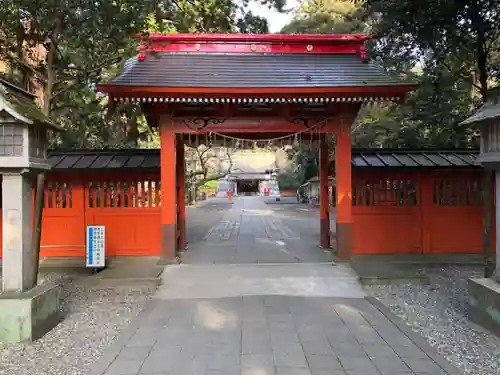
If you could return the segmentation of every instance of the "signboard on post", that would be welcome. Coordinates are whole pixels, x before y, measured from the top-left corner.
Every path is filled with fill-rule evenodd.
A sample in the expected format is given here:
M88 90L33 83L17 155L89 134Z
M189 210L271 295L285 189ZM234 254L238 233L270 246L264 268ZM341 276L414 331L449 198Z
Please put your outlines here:
M86 266L94 268L101 268L105 267L105 242L105 226L87 226L86 255Z

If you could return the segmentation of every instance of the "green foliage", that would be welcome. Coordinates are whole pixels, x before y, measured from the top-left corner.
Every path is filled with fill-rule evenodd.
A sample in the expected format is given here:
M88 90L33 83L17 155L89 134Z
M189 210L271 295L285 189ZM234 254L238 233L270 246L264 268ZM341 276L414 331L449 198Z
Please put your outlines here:
M277 175L277 179L278 183L280 189L295 189L299 188L301 184L300 183L296 178L296 176L292 173L286 172L282 172Z
M99 1L89 8L80 1L71 0L57 1L51 0L42 2L26 0L6 0L0 10L0 60L8 64L12 78L37 96L38 102L43 111L62 126L66 131L53 140L53 144L71 148L78 147L119 147L135 145L142 136L136 134L136 128L128 132L120 118L108 116L106 102L94 92L93 86L110 71L120 66L124 59L134 53L134 46L131 40L137 32L142 30L156 3L150 0L119 2L108 0ZM133 121L140 121L139 114L132 117ZM131 141L130 137L137 138Z
M202 189L217 189L218 187L218 181L214 180L212 181L208 181L203 184L201 188Z
M477 146L478 130L458 125L484 100L487 88L499 80L500 44L500 0L494 0L481 2L464 0L448 2L437 0L412 1L386 0L367 0L367 11L373 21L373 30L379 37L371 52L377 62L389 71L400 72L410 72L412 64L418 62L421 67L421 74L416 76L420 89L410 96L406 105L398 107L393 106L384 118L374 123L389 130L384 137L383 130L377 133L377 143L384 146L397 147L460 147Z
M378 104L366 111L360 122L355 128L353 134L353 142L356 147L427 148L449 148L477 146L478 135L476 130L458 124L469 115L473 109L475 100L472 94L472 86L469 81L458 78L442 67L432 69L428 66L418 78L419 89L410 95L405 105L389 104Z
M321 34L338 33L342 34L357 33L365 31L367 27L363 20L363 10L361 1L353 0L306 0L300 7L293 21L284 27L282 33L292 33L296 34L303 33Z
M107 80L119 73L125 60L135 54L135 34L140 31L161 32L227 32L260 33L269 31L266 20L247 11L248 0L130 0L124 1L102 0L89 7L76 0L4 0L0 9L0 60L10 67L9 77L37 95L40 108L66 130L52 141L63 148L150 147L158 144L158 137L148 127L139 107L131 105L122 105L110 111L104 98L96 94L94 87L97 82ZM477 144L477 130L457 125L484 100L488 88L500 82L500 0L473 1L469 0L444 1L440 0L304 0L296 14L294 20L282 30L288 33L346 33L373 32L379 37L368 45L371 60L389 73L416 80L420 86L404 105L380 104L366 110L354 130L354 145L360 147L463 147ZM297 151L289 158L300 165L291 175L301 182L317 174L317 157L308 151ZM284 5L284 0L257 0L280 10Z
M487 88L491 81L499 79L500 69L498 64L500 60L500 0L488 0L484 1L470 0L443 1L439 0L402 1L398 0L367 0L367 8L374 21L374 31L385 40L385 47L384 52L389 56L406 56L417 55L422 57L432 68L441 66L446 68L458 77L469 77L482 99L485 98Z
M261 17L254 15L250 12L245 11L245 4L231 0L205 0L201 1L187 0L180 0L176 1L164 1L159 3L158 8L155 14L156 24L168 25L178 32L204 32L208 33L223 32L233 33L237 32L248 33L262 33L268 31L267 21ZM270 5L280 6L280 2L266 1Z
M318 175L319 171L319 155L317 149L304 147L291 147L286 150L285 158L288 160L283 160L279 163L284 166L279 165L279 172L277 176L280 188L297 188L299 187L308 180ZM284 149L279 151L283 153Z
M48 114L53 109L54 101L67 90L81 84L87 84L89 80L99 78L101 72L126 57L132 47L128 40L143 26L148 13L153 9L154 2L150 0L119 2L108 0L99 1L88 8L81 1L69 0L48 0L41 2L29 0L5 0L0 8L0 31L1 43L0 58L17 71L25 86L33 90L38 88L41 92L42 106Z
M110 112L106 102L94 91L95 83L107 80L120 72L126 59L134 55L137 42L134 38L137 32L243 32L260 33L268 31L266 20L245 10L249 1L223 0L129 0L125 1L103 0L88 5L76 0L47 0L42 2L31 0L4 0L0 9L0 61L8 65L10 78L37 95L39 105L45 113L65 128L65 132L53 140L54 145L66 148L85 147L137 147L157 143L157 138L147 126L139 108L132 105L123 105ZM263 4L281 9L283 5L282 0L263 0Z
M411 94L404 105L380 104L364 110L352 133L355 147L462 147L477 146L478 130L458 125L484 100L487 88L500 80L500 0L477 1L463 0L448 2L440 0L368 0L364 1L348 0L309 0L304 2L293 21L283 29L284 32L299 33L342 33L365 32L373 33L378 37L368 44L368 51L372 62L387 72L407 79L411 78L419 85L419 89Z

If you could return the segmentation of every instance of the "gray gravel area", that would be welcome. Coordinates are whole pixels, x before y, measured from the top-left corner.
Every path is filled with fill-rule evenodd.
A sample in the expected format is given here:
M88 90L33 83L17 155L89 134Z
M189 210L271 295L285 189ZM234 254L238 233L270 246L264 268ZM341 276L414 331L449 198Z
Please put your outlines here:
M376 297L394 313L401 318L416 332L420 333L441 354L466 374L479 375L500 375L500 338L469 321L466 316L469 303L467 287L467 278L472 277L482 277L482 268L469 266L449 266L445 267L431 267L424 269L430 278L430 285L423 285L417 281L394 285L376 285L366 286L366 290Z
M153 287L143 286L97 288L86 285L85 276L81 275L53 273L41 274L42 282L60 282L62 286L62 312L64 319L60 324L41 339L31 344L22 345L20 344L5 346L0 345L0 374L17 375L82 375L90 372L90 366L102 355L104 348L115 340L120 332L140 311L143 305L150 297L154 291Z

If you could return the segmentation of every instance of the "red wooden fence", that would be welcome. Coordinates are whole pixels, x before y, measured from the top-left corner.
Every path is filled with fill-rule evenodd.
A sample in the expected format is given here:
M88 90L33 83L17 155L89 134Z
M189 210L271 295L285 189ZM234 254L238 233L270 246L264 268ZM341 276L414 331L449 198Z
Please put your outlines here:
M371 171L353 170L353 190L354 252L370 254L395 254L478 253L482 251L482 233L481 170L420 171ZM160 216L161 194L159 173L114 173L86 174L68 173L50 174L46 188L45 206L42 233L42 256L85 256L85 225L105 225L107 234L107 251L110 256L158 255L160 251Z
M51 175L46 185L42 229L41 256L84 256L86 239L85 224L84 195L83 185L70 174L65 175Z
M418 172L367 172L359 171L353 174L354 253L375 254L379 253L394 254L412 253L417 254L454 253L478 253L482 251L483 221L483 213L481 193L481 171L452 171Z
M151 175L134 175L130 176L118 175L107 179L102 177L87 181L84 189L85 193L85 225L106 225L108 255L112 256L127 255L158 255L160 250L160 191L159 187L160 175Z
M160 251L160 207L161 201L159 173L110 174L82 175L68 174L50 174L46 187L44 214L42 225L41 256L84 256L86 243L86 225L105 225L107 241L106 245L108 256L158 255Z

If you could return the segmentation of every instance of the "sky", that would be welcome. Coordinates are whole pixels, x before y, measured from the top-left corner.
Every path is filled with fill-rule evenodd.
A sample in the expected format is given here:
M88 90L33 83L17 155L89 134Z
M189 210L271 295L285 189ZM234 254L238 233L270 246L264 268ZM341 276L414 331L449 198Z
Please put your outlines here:
M292 12L288 12L280 13L274 9L270 9L267 6L261 5L257 2L250 2L248 9L252 11L252 13L265 17L268 21L270 32L274 33L278 32L287 24L292 20L293 16ZM285 8L292 10L297 8L300 3L300 0L287 0L287 4Z

